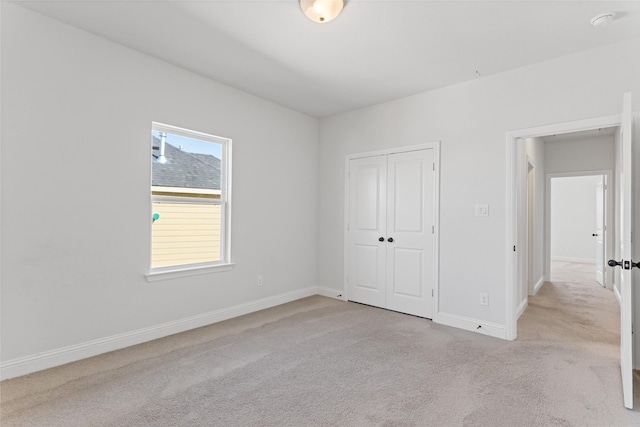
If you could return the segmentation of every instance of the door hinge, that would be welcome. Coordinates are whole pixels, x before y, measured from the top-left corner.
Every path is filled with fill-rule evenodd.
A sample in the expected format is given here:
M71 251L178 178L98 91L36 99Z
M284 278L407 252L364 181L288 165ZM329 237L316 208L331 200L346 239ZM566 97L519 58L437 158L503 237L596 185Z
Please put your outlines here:
M516 252L516 247L514 244L513 249L513 251Z
M434 297L434 291L432 288L432 297Z
M435 227L436 226L432 225L432 234L436 233L435 232Z
M432 166L432 170L435 171L435 163L433 163Z

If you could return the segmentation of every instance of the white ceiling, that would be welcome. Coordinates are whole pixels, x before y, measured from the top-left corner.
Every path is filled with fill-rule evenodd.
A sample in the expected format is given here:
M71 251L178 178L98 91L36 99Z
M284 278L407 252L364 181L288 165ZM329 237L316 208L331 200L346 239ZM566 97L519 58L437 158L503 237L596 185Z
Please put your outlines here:
M199 1L48 0L44 1L15 1L20 5L247 92L316 117L323 117L501 72L625 39L640 37L640 1L511 1L347 0L342 15L328 24L318 24L307 19L300 9L297 0L221 0ZM605 28L594 28L589 23L595 14L615 10L618 18Z

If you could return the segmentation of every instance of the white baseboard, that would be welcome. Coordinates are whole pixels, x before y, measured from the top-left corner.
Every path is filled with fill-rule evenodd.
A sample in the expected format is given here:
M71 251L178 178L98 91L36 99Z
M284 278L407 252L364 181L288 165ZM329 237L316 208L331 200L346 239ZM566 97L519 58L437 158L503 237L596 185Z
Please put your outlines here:
M534 295L535 296L538 292L540 288L541 288L545 281L543 276L539 278L539 279L534 286L533 290L531 295Z
M157 325L61 348L10 360L0 364L0 380L12 378L80 360L108 352L124 348L233 318L311 296L316 295L346 300L343 290L314 286L234 306ZM506 339L506 326L446 313L438 313L433 322L503 339Z
M449 326L490 336L502 339L506 339L506 327L503 325L493 323L465 317L452 314L440 312L434 317L434 322Z
M575 263L596 264L596 259L585 258L571 257L551 257L551 261L571 262Z
M516 319L519 319L524 312L528 306L528 300L526 297L519 305L516 311Z
M0 364L0 380L9 379L83 359L189 330L265 309L314 295L321 294L319 288L313 286L250 302L157 325L65 347L11 360L4 362Z
M319 286L318 289L317 294L326 297L333 298L341 300L346 301L345 293L342 290L331 288Z

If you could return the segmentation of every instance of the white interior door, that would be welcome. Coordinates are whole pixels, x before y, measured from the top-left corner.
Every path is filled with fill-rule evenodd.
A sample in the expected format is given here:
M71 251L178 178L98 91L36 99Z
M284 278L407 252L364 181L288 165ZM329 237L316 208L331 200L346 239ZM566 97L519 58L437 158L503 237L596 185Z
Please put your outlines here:
M620 286L621 308L621 351L620 360L624 402L625 407L633 409L633 344L632 329L633 307L632 303L633 293L633 277L632 273L633 263L632 233L633 219L633 190L632 185L633 181L632 170L633 159L632 154L632 135L631 92L624 94L623 101L621 135L622 142L621 144L622 176L620 184L620 207L621 211L620 220L622 266Z
M349 166L349 211L348 230L349 236L348 253L348 295L350 300L362 303L381 307L385 307L386 295L386 209L387 155L376 156L351 160Z
M433 318L434 250L434 170L434 150L423 150L394 154L388 156L387 221L387 253L386 308L401 312L428 318Z
M596 281L604 287L604 255L605 257L604 248L604 219L605 221L604 212L605 201L604 182L604 176L598 176L596 182L595 223L595 233L592 233L596 240Z

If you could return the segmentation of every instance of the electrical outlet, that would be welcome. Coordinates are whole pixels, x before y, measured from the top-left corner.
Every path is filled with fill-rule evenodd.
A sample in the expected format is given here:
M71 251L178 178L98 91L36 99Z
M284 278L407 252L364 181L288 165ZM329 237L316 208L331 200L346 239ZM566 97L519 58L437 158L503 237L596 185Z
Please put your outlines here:
M263 286L263 276L261 275L260 274L257 278L257 286Z
M480 293L480 305L488 306L489 304L489 297L487 293Z

